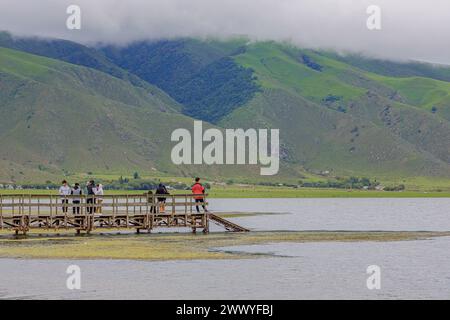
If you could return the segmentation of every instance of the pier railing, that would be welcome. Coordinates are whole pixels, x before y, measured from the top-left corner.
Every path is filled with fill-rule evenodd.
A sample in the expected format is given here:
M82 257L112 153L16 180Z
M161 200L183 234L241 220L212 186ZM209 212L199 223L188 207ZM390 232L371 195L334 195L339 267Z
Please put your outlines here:
M207 195L179 194L162 195L140 194L112 195L95 196L83 195L76 196L42 195L11 194L9 195L0 195L0 216L15 215L39 215L43 214L56 215L71 213L91 215L96 213L107 214L145 214L149 213L162 214L193 213L195 206L205 204ZM197 198L202 198L202 203L194 202Z
M92 196L88 195L72 196L20 194L0 195L0 229L10 229L25 233L30 229L37 228L74 228L79 232L83 230L89 232L96 228L134 228L138 231L142 229L150 230L156 227L191 227L194 232L198 228L208 231L208 217L202 208L199 214L195 207L207 204L206 199L207 195L181 194L166 194L162 195L145 193L137 194ZM195 201L200 198L200 202Z

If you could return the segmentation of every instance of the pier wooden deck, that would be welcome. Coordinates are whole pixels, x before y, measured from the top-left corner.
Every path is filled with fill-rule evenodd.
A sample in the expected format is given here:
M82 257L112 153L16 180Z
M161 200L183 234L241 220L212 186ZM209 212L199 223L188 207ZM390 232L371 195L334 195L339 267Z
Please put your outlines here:
M204 213L200 203L195 203L194 195L190 194L174 195L153 195L145 194L123 195L105 195L100 197L84 196L32 195L17 194L15 195L0 195L0 229L12 230L17 234L21 233L25 234L31 229L63 230L72 229L79 233L84 232L88 233L97 229L135 229L138 233L142 230L150 231L157 228L189 228L194 232L201 231L205 233L209 232L210 221L221 226L228 231L237 232L250 231L210 212ZM166 197L165 208L161 206L158 197ZM200 206L200 214L196 210L196 205ZM205 195L202 203L207 204ZM78 199L81 203L72 203Z

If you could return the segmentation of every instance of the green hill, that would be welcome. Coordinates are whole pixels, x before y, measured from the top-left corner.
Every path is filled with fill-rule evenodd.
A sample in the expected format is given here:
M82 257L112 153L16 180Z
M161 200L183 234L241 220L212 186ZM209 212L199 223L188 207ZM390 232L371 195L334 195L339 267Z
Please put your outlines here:
M448 176L450 160L450 124L446 118L450 106L445 104L450 88L450 83L428 78L399 78L376 75L310 50L301 50L290 46L271 43L250 44L245 52L235 57L237 63L253 70L263 91L248 104L228 115L220 124L228 126L243 125L249 121L251 126L267 125L281 128L286 146L286 154L289 159L302 159L302 164L311 170L326 170L338 173L353 174L364 173L377 176L440 175ZM437 111L430 106L440 103Z
M40 43L15 40L9 42L0 40L0 44L82 65L88 68L5 49L0 49L0 111L2 115L0 122L1 175L19 180L20 171L32 170L35 177L41 177L48 173L59 174L62 169L72 172L96 171L100 172L151 171L171 175L189 175L195 172L211 177L236 178L243 180L260 179L257 168L241 166L205 167L178 167L170 164L168 137L173 129L180 127L192 128L192 116L223 128L280 128L282 166L279 176L268 179L280 181L284 179L299 181L304 175L349 176L367 176L390 180L402 177L439 177L443 179L450 177L450 68L419 63L399 63L297 48L290 45L271 42L249 42L244 39L229 41L183 39L135 43L125 47L88 48L73 44L70 59L63 55L64 42L58 42L59 50L46 50ZM66 131L70 137L58 134Z
M175 170L166 161L170 151L165 139L176 127L192 125L190 119L178 113L176 103L158 89L148 84L145 88L135 87L130 83L91 69L77 66L0 47L0 145L2 165L2 177L4 181L29 181L47 175L61 175L61 170L68 172L107 171L120 172L130 172L134 170L159 171Z
M400 63L363 58L354 56L344 57L326 52L304 50L288 45L271 42L253 43L242 40L226 42L180 39L182 40L138 43L124 48L102 48L103 52L114 62L145 80L164 89L183 106L183 112L194 117L215 123L223 127L261 127L280 128L283 147L282 153L285 167L300 166L313 173L328 171L335 175L363 175L391 177L410 176L449 176L450 152L449 100L450 85L447 81L450 69L419 63ZM226 59L228 64L225 77L222 69L215 67ZM191 104L192 96L201 103Z
M91 68L107 73L115 77L128 81L137 86L146 86L140 78L122 69L105 57L102 53L95 49L71 41L58 39L44 39L32 37L23 38L13 36L7 32L0 32L0 47L4 47L50 58L61 60L66 62Z
M178 128L193 128L193 119L180 113L180 106L161 90L145 82L139 86L96 70L18 51L0 47L0 182L42 182L47 180L58 181L62 176L91 172L120 176L140 172L144 175L186 176L191 177L195 175L225 179L232 177L259 177L259 166L178 166L171 163L170 153L173 145L170 141L171 133ZM293 169L287 168L286 174L296 173Z
M182 105L184 114L210 122L215 123L231 111L251 100L258 89L252 78L252 70L241 67L233 61L232 57L240 52L246 42L245 40L237 40L226 42L221 42L212 40L202 41L191 39L181 39L170 41L165 40L156 42L141 42L125 47L116 47L112 46L101 48L102 52L110 59L118 65L145 80L161 88Z

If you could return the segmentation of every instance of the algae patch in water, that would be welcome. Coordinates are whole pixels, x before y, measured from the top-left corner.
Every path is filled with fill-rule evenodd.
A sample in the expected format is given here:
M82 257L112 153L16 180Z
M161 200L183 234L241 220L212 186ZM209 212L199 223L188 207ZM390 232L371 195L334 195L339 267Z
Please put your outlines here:
M21 258L77 259L124 259L147 260L182 260L205 259L234 259L256 257L251 254L238 254L231 252L224 252L210 249L215 248L245 245L287 242L301 243L306 242L327 242L394 241L416 240L444 236L450 236L450 232L361 232L329 231L295 231L293 232L260 232L238 233L212 233L207 235L199 234L147 234L133 235L94 234L89 236L56 235L33 235L23 238L14 238L9 235L0 237L0 257Z

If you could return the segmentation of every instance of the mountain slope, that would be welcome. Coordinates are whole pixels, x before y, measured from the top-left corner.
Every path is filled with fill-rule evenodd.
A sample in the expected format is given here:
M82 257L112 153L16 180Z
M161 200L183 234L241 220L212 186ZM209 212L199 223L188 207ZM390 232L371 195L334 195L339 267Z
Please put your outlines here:
M18 51L0 47L0 182L32 182L47 179L60 179L62 175L91 172L102 173L131 174L136 171L153 175L191 176L198 175L217 178L244 177L259 178L259 166L245 166L179 166L172 163L170 154L174 143L170 141L171 133L178 128L193 129L193 119L180 113L180 106L159 89L147 83L137 87L131 83L92 69ZM286 168L284 175L295 175L299 173L296 169ZM205 129L212 126L204 123Z
M252 71L237 65L231 57L239 53L245 44L246 40L239 40L224 42L210 40L202 42L194 39L180 39L171 41L145 42L139 42L126 47L105 47L101 49L104 54L118 65L145 80L161 88L183 106L183 112L187 115L213 123L217 122L228 113L252 99L254 95L259 89L252 77Z
M1 65L2 105L9 106L11 115L17 113L17 120L2 124L0 136L5 145L27 131L28 121L34 118L37 110L25 109L26 105L42 105L40 112L55 121L61 104L68 110L60 119L70 123L70 130L106 135L94 143L96 147L77 145L75 155L55 141L48 145L45 154L52 153L52 161L45 164L50 168L64 168L68 170L87 170L83 167L70 161L80 154L84 160L98 153L103 158L97 170L129 170L156 166L158 171L184 175L190 172L229 177L258 177L258 169L241 166L208 167L204 166L178 167L170 164L169 145L159 139L170 136L170 127L192 128L192 117L204 120L223 128L279 128L281 135L281 153L282 161L279 179L300 177L306 170L313 174L328 171L332 175L352 175L377 177L450 176L450 83L446 80L448 68L413 63L409 64L343 57L326 52L301 49L290 45L271 42L225 41L180 39L154 42L138 42L126 47L89 48L89 54L95 62L99 58L129 77L139 77L137 85L126 77L110 77L99 67L100 72L30 55L25 57L28 62L38 59L38 63L15 62L18 52L9 53L9 60ZM28 147L27 140L37 137L23 137L24 148L17 144L22 159L33 159L42 152ZM72 124L82 122L76 108L91 119L98 119L99 114L107 114L109 121L91 121L90 126ZM105 141L115 141L110 145L121 146L114 154L102 147ZM65 129L52 123L52 136ZM48 121L41 119L35 126L43 128ZM9 137L12 124L22 123ZM133 155L118 159L117 152ZM13 112L11 108L15 103L22 107ZM178 102L174 102L162 90Z
M122 69L105 57L103 53L97 50L68 40L50 39L45 39L30 37L15 37L7 32L0 32L0 47L4 47L50 58L56 59L70 63L95 69L109 74L115 77L128 81L137 86L146 86L140 78Z
M435 79L435 80L450 81L450 67L445 65L433 64L422 62L416 62L412 61L408 62L399 62L366 57L362 55L353 54L341 55L331 52L321 52L322 55L326 56L353 66L365 71L390 77L421 77Z
M279 127L282 131L282 137L289 149L293 159L301 159L303 164L310 169L321 170L327 169L339 173L354 174L364 172L374 175L448 175L450 160L450 123L438 114L434 114L423 105L408 105L411 97L407 95L403 96L399 87L391 84L398 78L381 81L380 77L315 52L272 43L249 45L245 53L234 57L239 64L254 71L259 83L264 90L254 101L230 114L220 125L234 126L238 124L244 126L242 119L246 119L250 126L258 125L255 121L259 118L260 124ZM446 90L450 89L449 83L431 79L427 79L432 90L438 85ZM416 78L411 78L412 83L417 84ZM304 108L309 104L308 113ZM283 121L279 120L284 115Z
M2 161L9 162L33 170L38 176L40 171L59 172L63 169L70 172L105 171L111 170L128 172L139 169L152 170L153 167L161 171L167 170L166 160L169 154L166 138L175 128L191 125L192 120L176 112L176 104L159 90L149 85L145 88L135 87L129 83L88 68L81 67L0 47L0 148ZM24 179L17 170L13 168L8 176L11 180Z

